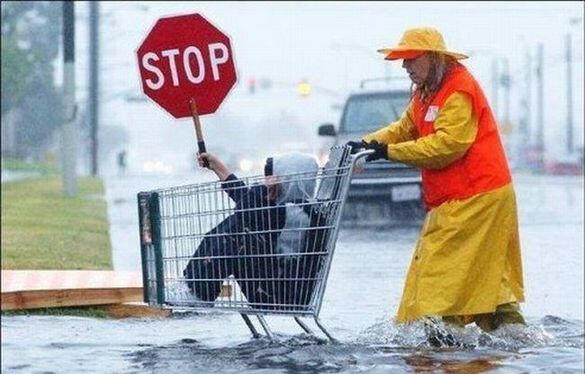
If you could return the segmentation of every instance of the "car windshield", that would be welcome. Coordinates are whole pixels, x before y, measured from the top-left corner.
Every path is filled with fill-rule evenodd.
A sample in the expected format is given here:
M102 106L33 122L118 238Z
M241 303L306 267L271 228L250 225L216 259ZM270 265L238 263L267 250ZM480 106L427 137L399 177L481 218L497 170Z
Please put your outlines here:
M379 128L398 119L406 108L410 98L409 92L396 92L389 94L383 94L361 95L349 99L345 110L340 128L340 132L362 132Z

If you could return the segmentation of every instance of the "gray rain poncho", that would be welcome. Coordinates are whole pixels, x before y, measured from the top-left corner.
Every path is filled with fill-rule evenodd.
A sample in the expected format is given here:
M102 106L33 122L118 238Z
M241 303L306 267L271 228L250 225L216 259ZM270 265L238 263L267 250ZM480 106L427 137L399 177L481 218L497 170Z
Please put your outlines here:
M281 187L281 191L276 200L277 204L286 206L286 217L285 224L277 242L276 251L283 254L300 253L304 237L306 231L302 228L308 228L310 224L310 219L301 206L295 205L301 202L306 202L310 200L314 197L318 167L316 160L310 155L299 153L291 153L273 157L272 161L273 175L279 177Z

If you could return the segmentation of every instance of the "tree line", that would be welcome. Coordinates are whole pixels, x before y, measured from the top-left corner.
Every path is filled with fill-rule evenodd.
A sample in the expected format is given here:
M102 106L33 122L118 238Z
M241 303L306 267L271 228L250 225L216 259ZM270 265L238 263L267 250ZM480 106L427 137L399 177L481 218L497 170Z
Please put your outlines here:
M62 96L60 87L55 86L55 63L59 54L61 42L62 18L62 2L40 1L1 2L1 73L2 156L21 159L44 160L48 149L53 146L55 131L61 125L62 111Z

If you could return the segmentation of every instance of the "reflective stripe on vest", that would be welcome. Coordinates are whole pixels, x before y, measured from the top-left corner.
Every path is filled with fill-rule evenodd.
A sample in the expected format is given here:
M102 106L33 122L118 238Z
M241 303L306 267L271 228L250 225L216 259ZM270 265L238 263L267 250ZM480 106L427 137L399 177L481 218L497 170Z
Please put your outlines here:
M431 109L439 112L447 99L455 92L466 92L472 99L473 112L478 120L478 131L474 141L464 156L442 169L422 169L422 180L424 199L428 209L435 207L447 201L455 199L463 199L501 187L511 182L511 178L504 150L498 132L496 123L483 92L476 81L463 65L457 64L444 79L442 86L432 99L426 104L422 103L419 96L415 95L413 99L413 111L414 121L420 138L435 133L434 120L437 116L429 112L429 107L437 107Z

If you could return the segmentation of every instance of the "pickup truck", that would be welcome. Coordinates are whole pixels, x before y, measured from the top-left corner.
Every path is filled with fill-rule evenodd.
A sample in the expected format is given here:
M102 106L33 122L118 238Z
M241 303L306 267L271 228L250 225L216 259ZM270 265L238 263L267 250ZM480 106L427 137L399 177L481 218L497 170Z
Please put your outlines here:
M355 224L419 223L424 214L422 205L421 180L420 171L416 168L388 160L378 160L361 165L361 170L355 170L352 179L343 215L343 221L351 221ZM387 89L374 91L364 91L351 94L345 102L340 122L337 130L333 124L322 124L317 131L320 136L330 136L334 137L333 145L346 143L351 140L358 141L366 134L374 131L398 119L408 104L411 92L407 89Z

